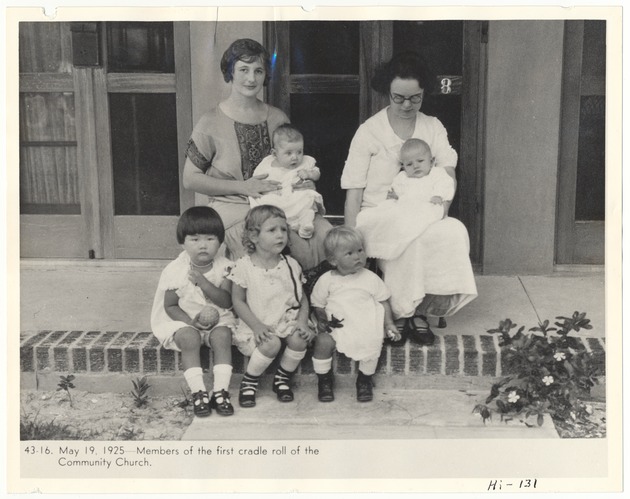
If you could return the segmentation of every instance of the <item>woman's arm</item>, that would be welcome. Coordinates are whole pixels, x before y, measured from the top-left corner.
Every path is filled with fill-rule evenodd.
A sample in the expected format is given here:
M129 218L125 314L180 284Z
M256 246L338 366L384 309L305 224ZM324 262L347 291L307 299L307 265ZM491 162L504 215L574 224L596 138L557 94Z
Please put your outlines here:
M453 180L454 186L454 191L456 191L457 183L455 169L455 167L443 167L443 168L449 175ZM452 201L453 200L448 200L450 201L446 201L443 203L444 213L443 218L446 218L448 215L449 209L451 205Z
M354 227L356 226L356 219L359 212L360 212L364 189L360 188L346 189L346 197L344 211L344 221L347 226Z
M241 195L254 197L258 197L267 192L278 190L280 183L272 180L265 180L266 176L260 176L252 177L245 181L240 180L220 179L207 175L188 158L185 162L182 178L183 187L198 193L210 196L235 195Z

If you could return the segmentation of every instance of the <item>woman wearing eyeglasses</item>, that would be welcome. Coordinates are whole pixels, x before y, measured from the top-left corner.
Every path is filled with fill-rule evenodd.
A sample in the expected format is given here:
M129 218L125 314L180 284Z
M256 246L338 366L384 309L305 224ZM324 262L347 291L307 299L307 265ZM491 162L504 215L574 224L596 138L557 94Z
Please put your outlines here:
M345 224L354 227L360 211L377 205L386 199L393 179L401 170L399 154L403 143L410 138L422 139L428 144L435 158L435 167L443 168L455 180L457 154L448 141L446 129L437 118L426 115L420 111L425 94L432 90L433 77L418 54L409 52L396 55L377 70L371 82L373 89L389 97L389 105L377 113L360 126L352 141L341 179L341 187L346 190L345 213ZM445 217L432 225L409 244L395 260L377 260L385 281L392 292L391 303L395 318L402 319L403 341L407 337L422 345L431 345L435 339L426 317L443 317L452 315L478 296L469 255L469 240L466 228L459 220L448 217L448 203L444 209Z

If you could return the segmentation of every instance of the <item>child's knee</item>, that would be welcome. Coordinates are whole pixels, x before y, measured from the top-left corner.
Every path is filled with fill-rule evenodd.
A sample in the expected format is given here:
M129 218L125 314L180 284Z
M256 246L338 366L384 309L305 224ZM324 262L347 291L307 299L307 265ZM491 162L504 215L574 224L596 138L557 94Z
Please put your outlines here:
M301 351L306 349L308 342L296 333L294 333L286 338L287 346L293 350L297 351Z
M330 352L334 351L336 343L334 339L330 334L326 333L321 333L316 336L315 341L315 352L317 353Z
M183 352L193 350L199 350L201 347L201 338L200 334L198 330L192 327L185 327L178 330L175 334L174 339L175 343L179 349Z
M211 347L215 349L215 345L219 345L223 346L227 344L231 345L232 339L232 334L230 329L226 327L216 327L210 334L210 339Z
M275 357L278 353L281 347L281 340L277 336L273 336L259 345L258 346L259 351L268 357Z

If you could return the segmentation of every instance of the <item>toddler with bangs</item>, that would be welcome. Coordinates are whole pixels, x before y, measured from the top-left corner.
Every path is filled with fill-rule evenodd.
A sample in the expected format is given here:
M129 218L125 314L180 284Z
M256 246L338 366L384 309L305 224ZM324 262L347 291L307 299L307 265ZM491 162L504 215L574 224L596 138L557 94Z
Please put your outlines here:
M226 277L233 262L217 254L225 233L222 220L214 209L204 206L197 206L186 210L179 219L176 230L177 240L184 249L177 258L166 266L160 277L151 312L151 326L153 333L164 348L180 351L185 379L192 393L194 415L201 417L209 416L213 408L221 416L233 415L234 410L229 397L228 389L232 371L231 347L232 343L232 331L236 324L236 318L232 312L231 283ZM201 365L200 350L203 343L213 350L213 370L214 384L211 398L205 386Z

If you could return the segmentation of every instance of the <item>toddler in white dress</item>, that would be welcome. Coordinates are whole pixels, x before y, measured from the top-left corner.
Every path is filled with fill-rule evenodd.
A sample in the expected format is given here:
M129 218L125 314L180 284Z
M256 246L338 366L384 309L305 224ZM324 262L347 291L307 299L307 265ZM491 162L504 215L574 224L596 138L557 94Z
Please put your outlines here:
M232 282L232 300L240 321L234 335L234 342L243 354L250 357L239 391L239 406L244 407L256 406L256 394L259 378L279 353L283 342L287 344L273 379L273 390L280 402L291 402L294 398L291 386L291 379L305 353L308 342L313 338L314 334L308 323L309 307L307 298L302 289L302 270L297 261L283 253L288 241L288 227L283 211L275 206L263 205L251 209L246 216L243 243L249 254L237 260L228 277Z
M318 377L318 399L323 402L334 401L332 363L332 354L335 349L354 360L359 361L359 372L356 384L358 402L372 401L372 377L376 370L385 335L394 340L400 339L400 335L394 323L389 302L390 292L381 279L365 267L367 259L360 233L351 227L339 226L330 230L324 242L327 259L334 268L321 276L315 285L310 298L318 324L318 333L316 337L313 359L314 370Z
M153 333L164 348L180 351L185 379L192 393L194 414L201 417L209 416L213 407L218 414L226 416L234 414L228 391L232 370L231 360L232 330L237 322L232 310L231 283L225 278L233 262L217 255L220 246L224 239L224 228L221 218L214 209L202 205L187 209L181 216L176 229L178 242L183 246L184 251L164 268L155 294L151 315L151 326ZM213 349L213 366L214 384L212 396L208 394L203 378L200 356L200 350L202 343ZM212 321L203 320L209 306L215 313Z
M452 201L455 191L454 181L443 168L434 167L435 161L428 144L423 140L412 138L403 143L400 153L400 164L403 169L394 179L386 200L374 207L362 210L357 217L356 227L364 237L368 257L386 260L396 259L412 241L422 234L429 225L445 217L445 203Z
M284 124L275 129L272 139L273 147L271 154L263 159L253 172L254 176L267 175L266 179L281 182L281 189L256 198L249 197L250 206L271 205L276 206L283 210L287 218L287 222L290 228L296 231L301 238L308 239L312 237L314 232L313 222L316 213L325 214L322 195L313 189L299 188L299 184L306 180L317 181L320 177L320 171L317 167L314 158L303 154L304 143L302 134L290 124Z

